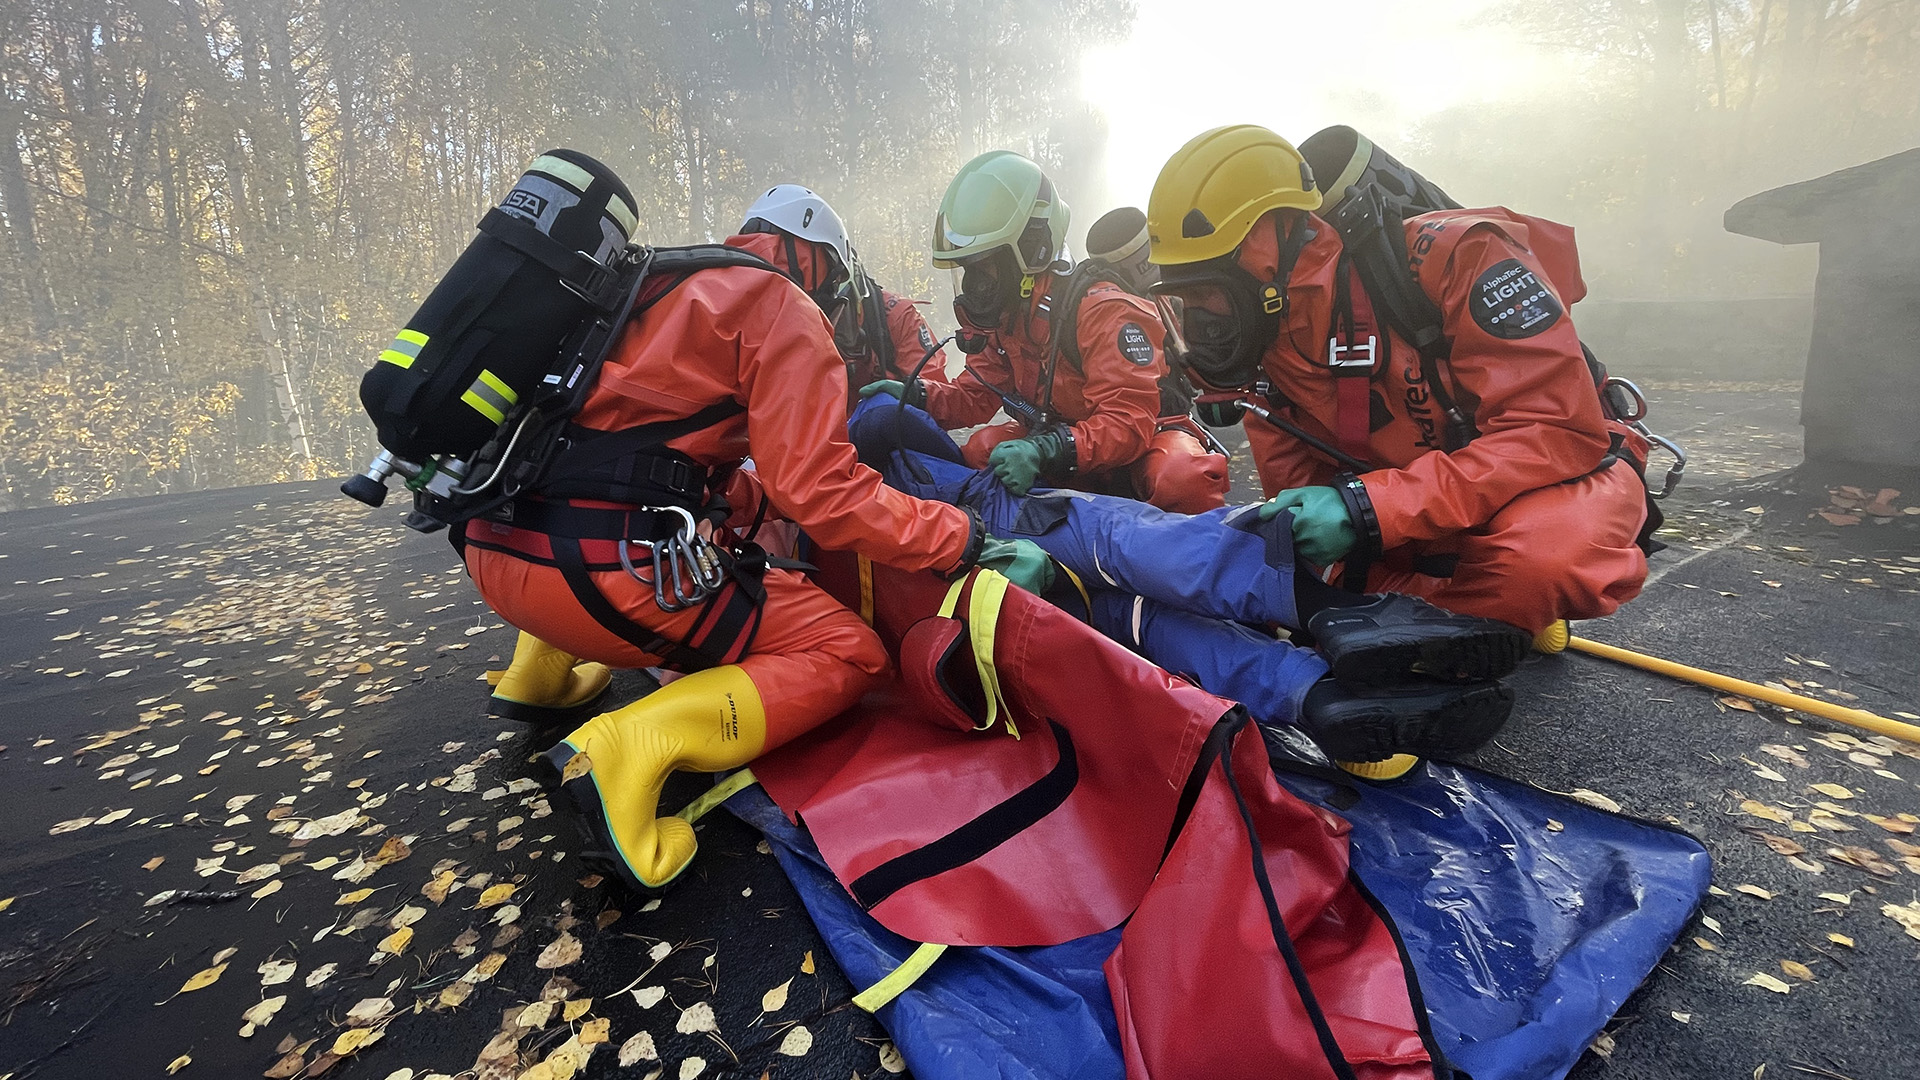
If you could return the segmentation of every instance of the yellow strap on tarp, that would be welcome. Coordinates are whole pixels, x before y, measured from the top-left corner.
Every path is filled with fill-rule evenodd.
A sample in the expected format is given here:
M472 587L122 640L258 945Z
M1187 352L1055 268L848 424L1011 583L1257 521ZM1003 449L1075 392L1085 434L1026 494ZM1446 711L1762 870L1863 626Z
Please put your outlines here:
M986 715L974 730L988 730L1002 715L1003 696L994 662L995 633L999 615L1010 580L996 571L981 569L974 576L966 622L971 646L986 705ZM957 607L959 594L968 580L964 578L952 584L937 613L938 617L952 617ZM1009 708L1003 711L1008 733L1018 740L1020 735Z
M906 960L879 981L853 998L853 1003L865 1012L873 1013L893 1000L917 981L949 946L943 944L925 943L920 945Z
M758 782L751 769L743 768L721 780L674 815L690 823L695 822L733 795Z
M863 555L856 555L857 564L859 595L859 615L867 625L872 626L874 622L875 602L873 565L870 559Z
M1063 572L1083 600L1089 619L1092 615L1090 595L1083 581L1073 570L1057 559L1052 559L1054 566Z

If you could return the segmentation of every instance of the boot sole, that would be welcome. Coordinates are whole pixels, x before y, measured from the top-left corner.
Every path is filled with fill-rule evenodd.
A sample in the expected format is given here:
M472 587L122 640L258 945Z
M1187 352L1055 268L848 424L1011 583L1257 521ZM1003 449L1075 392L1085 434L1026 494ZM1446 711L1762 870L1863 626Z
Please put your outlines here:
M671 878L657 885L650 885L638 878L618 853L618 848L606 824L606 811L590 772L556 786L568 796L574 811L574 824L581 839L581 846L575 856L595 869L615 877L634 893L650 898L662 897L685 870L685 866ZM578 752L564 742L542 755L542 759L553 769L556 780L563 775L566 764Z
M1461 690L1428 712L1409 716L1383 702L1371 715L1361 710L1342 720L1339 731L1315 739L1324 751L1335 760L1364 763L1384 760L1398 754L1437 759L1451 759L1478 749L1491 740L1507 722L1515 699L1512 690L1500 682Z
M604 688L589 699L572 706L543 706L527 704L496 696L490 697L488 715L522 723L537 730L561 726L576 727L600 712L599 706L608 693L608 688Z
M1378 688L1404 684L1409 678L1423 677L1446 682L1464 683L1499 679L1515 670L1531 648L1531 641L1522 631L1493 628L1465 633L1457 631L1439 632L1441 628L1410 627L1397 632L1383 632L1379 641L1336 657L1331 663L1331 674L1342 683L1355 688Z

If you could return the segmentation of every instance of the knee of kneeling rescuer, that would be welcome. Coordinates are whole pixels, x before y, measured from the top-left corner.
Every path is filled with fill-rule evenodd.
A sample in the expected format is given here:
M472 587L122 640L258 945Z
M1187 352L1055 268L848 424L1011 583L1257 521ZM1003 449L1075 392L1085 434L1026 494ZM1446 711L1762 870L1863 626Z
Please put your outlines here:
M1177 430L1161 430L1154 435L1146 452L1132 467L1135 486L1142 500L1164 510L1177 513L1198 514L1224 506L1230 483L1228 461L1223 455L1210 452L1190 433Z
M987 468L992 451L1002 443L1026 437L1029 433L1022 425L1012 422L985 426L975 432L962 447L963 462L970 468L977 470Z

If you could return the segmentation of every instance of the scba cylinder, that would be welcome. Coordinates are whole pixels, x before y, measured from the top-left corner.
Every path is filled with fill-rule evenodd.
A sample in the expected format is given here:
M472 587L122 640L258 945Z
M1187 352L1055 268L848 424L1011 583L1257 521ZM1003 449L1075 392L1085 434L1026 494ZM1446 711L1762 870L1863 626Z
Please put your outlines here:
M541 155L479 224L479 232L363 378L360 399L377 427L380 444L399 458L423 462L445 455L469 458L554 365L563 341L587 320L609 308L616 276L611 267L630 240L637 223L636 204L627 186L605 164L577 151L557 149Z

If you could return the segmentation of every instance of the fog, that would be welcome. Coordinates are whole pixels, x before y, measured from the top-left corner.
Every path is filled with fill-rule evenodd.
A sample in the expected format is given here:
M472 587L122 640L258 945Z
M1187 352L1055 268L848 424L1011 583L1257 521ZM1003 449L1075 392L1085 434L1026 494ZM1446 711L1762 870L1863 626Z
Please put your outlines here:
M0 197L0 508L332 475L355 468L372 443L354 394L360 374L471 235L472 224L539 150L571 145L613 165L639 198L641 237L669 244L727 236L754 195L775 182L806 182L837 205L872 273L890 288L926 299L937 330L952 324L927 254L928 230L945 180L974 152L1008 146L1044 162L1075 209L1075 238L1106 208L1144 200L1161 162L1188 137L1215 123L1260 122L1298 141L1328 123L1352 124L1468 205L1505 205L1577 226L1597 325L1609 301L1672 304L1806 298L1814 281L1815 252L1727 234L1720 217L1740 197L1920 145L1920 4L1898 0L1571 0L1526 3L1353 0L1339 5L1181 0L1065 0L1044 5L990 0L749 0L745 3L544 1L485 10L436 0L2 0L0 13Z

